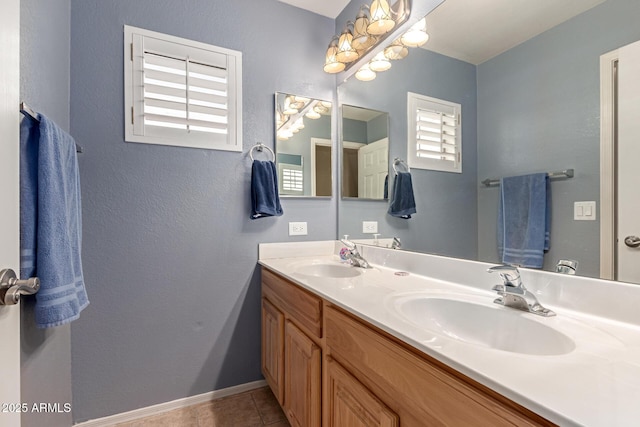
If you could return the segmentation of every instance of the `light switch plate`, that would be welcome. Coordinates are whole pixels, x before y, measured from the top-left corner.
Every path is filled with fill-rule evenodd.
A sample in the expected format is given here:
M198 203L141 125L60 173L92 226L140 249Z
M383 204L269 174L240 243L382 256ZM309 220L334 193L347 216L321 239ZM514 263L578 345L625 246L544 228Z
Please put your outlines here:
M362 232L366 234L369 234L378 233L378 222L376 221L363 221L362 224Z
M596 220L596 201L581 201L579 202L574 202L574 220L578 220L582 221L587 220Z
M300 235L307 235L307 222L289 222L289 236Z

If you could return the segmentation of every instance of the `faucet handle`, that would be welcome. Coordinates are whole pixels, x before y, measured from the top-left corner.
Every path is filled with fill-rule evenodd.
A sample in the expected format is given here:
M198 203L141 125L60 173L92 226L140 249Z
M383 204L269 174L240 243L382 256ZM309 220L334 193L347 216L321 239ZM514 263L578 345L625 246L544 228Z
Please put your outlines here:
M486 270L490 273L498 272L503 279L505 286L518 287L522 285L520 274L516 266L504 265L500 265L494 266Z
M342 244L350 250L356 250L356 245L355 243L348 240L346 239L347 235L345 235L345 238L340 240Z

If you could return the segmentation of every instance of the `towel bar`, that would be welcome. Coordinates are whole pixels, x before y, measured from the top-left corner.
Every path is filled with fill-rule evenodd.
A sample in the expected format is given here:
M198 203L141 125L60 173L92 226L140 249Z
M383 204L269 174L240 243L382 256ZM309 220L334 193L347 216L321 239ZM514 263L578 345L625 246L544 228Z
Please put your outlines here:
M550 179L565 178L574 178L574 169L565 169L567 170L552 172L548 172L547 174ZM486 179L480 182L484 185L488 187L494 185L500 185L500 179L494 179Z
M38 122L39 122L38 115L35 111L24 102L20 102L20 112ZM78 153L82 153L83 151L82 147L76 143L76 152Z
M410 172L410 168L407 163L403 160L399 158L395 157L392 166L395 176L398 172L396 166L398 165L402 165L405 167L406 171L406 172Z
M253 152L253 150L257 150L258 152L262 152L264 148L265 149L268 150L271 154L273 158L274 163L275 161L275 154L273 150L267 146L260 142L259 142L253 146L249 152L249 155L252 161L254 161Z

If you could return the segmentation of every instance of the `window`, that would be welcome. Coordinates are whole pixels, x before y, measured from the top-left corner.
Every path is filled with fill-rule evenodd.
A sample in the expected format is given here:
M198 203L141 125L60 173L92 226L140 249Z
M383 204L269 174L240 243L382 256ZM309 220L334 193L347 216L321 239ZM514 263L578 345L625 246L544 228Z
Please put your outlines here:
M303 195L304 191L303 169L302 165L289 164L278 162L279 176L280 177L279 184L279 193L285 195Z
M408 162L410 167L415 168L462 173L461 121L461 105L454 103L408 92Z
M241 53L197 42L132 27L125 25L125 141L133 142L234 151L242 151L242 136Z

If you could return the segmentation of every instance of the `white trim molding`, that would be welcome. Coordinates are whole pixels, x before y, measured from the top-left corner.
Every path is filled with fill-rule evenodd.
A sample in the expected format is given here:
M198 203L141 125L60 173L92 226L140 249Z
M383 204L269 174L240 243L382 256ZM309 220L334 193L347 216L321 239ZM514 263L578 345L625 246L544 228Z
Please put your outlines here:
M209 402L213 400L249 391L266 386L267 384L265 380L260 380L231 387L171 401L142 408L80 423L74 425L74 427L109 427L121 423L134 421L143 418L202 403Z
M600 117L600 278L611 280L615 279L615 101L615 69L619 54L617 49L600 56L600 106L601 112Z

